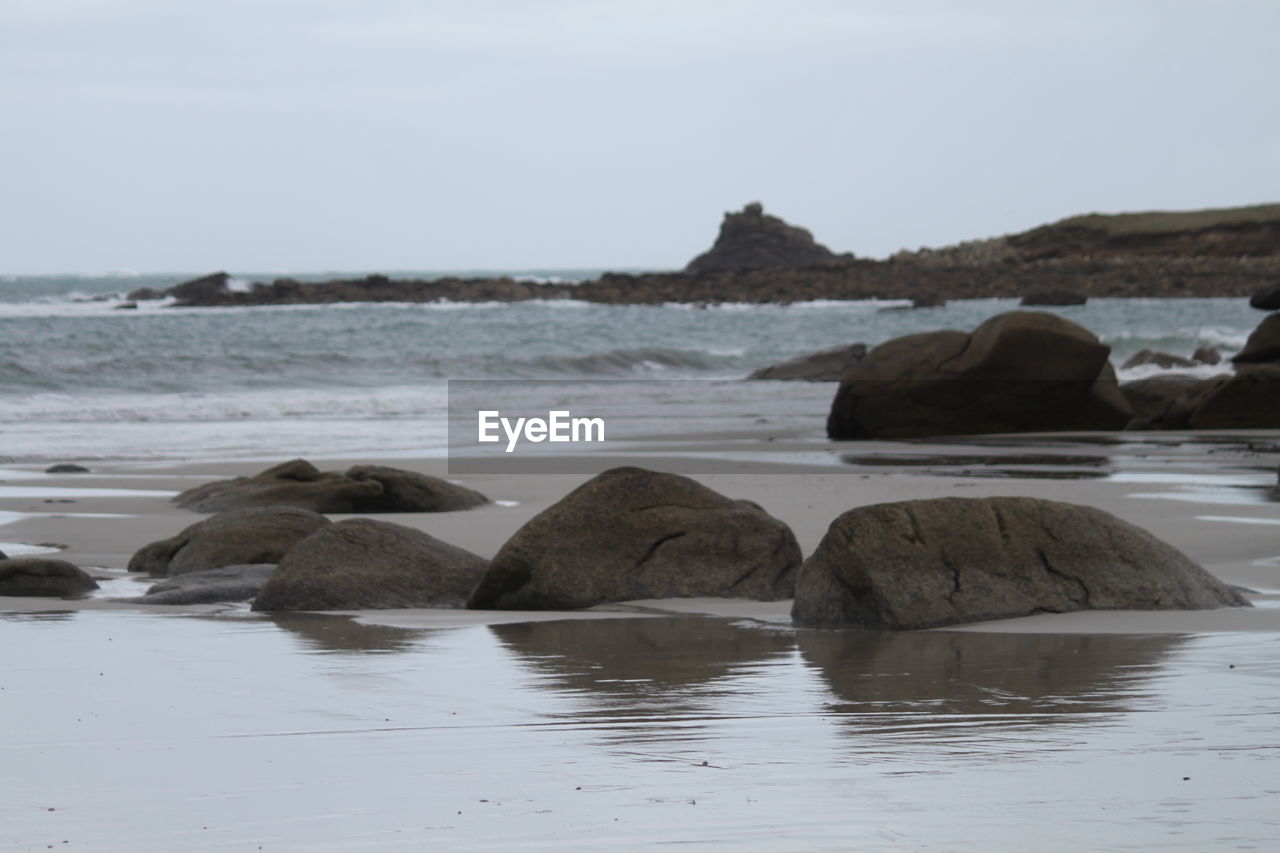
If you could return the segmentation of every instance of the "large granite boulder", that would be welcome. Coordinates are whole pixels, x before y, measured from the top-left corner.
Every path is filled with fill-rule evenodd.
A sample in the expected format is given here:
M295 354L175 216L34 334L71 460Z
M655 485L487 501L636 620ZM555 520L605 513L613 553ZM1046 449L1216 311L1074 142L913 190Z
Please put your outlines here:
M326 513L434 512L464 509L487 503L487 498L479 493L436 477L388 467L371 465L353 466L344 473L321 471L305 460L296 459L272 467L251 476L211 482L182 492L173 499L179 506L199 512L218 512L249 507L290 506Z
M308 510L291 507L252 507L217 514L187 527L173 537L148 544L135 553L128 564L128 571L145 573L157 577L168 577L233 565L278 563L291 548L316 531L332 523L324 516Z
M530 520L504 544L467 604L476 609L574 610L608 602L671 597L725 597L774 601L790 597L801 554L792 530L752 502L731 499L686 477L624 466L603 472Z
M1264 287L1254 293L1250 300L1250 306L1260 310L1269 311L1280 310L1280 282Z
M747 377L750 380L793 380L816 381L839 381L845 370L862 359L866 355L867 348L865 344L843 345L799 356L780 363L756 370Z
M1250 335L1243 349L1230 360L1237 364L1256 364L1274 362L1280 362L1280 313L1267 315Z
M274 564L227 565L213 569L182 574L162 581L151 586L144 595L129 600L136 603L164 605L181 605L248 601L255 597L276 568Z
M981 324L972 334L951 330L907 335L879 345L845 373L828 417L828 435L834 439L904 438L944 435L1046 431L1122 429L1133 415L1120 390L1108 358L1110 349L1083 327L1050 313L1017 311L998 315Z
M1280 428L1280 364L1242 365L1236 373L1210 378L1188 389L1170 406L1163 419L1163 427L1167 429L1265 429Z
M39 557L0 558L0 596L65 598L78 596L99 587L97 582L80 568L66 561Z
M711 249L690 261L685 272L695 273L704 271L728 269L799 267L820 264L838 257L828 249L815 241L808 230L790 225L779 218L765 214L760 203L755 202L746 205L741 212L725 214L718 237Z
M268 611L421 608L460 608L489 565L485 559L412 528L372 519L350 519L327 526L294 547L282 561L254 600L253 610Z
M1096 508L1032 498L995 497L974 499L942 498L873 505L850 510L837 518L797 578L793 620L799 626L877 629L916 629L1029 615L1040 612L1067 612L1088 609L1202 609L1249 605L1245 599L1177 550L1140 529Z

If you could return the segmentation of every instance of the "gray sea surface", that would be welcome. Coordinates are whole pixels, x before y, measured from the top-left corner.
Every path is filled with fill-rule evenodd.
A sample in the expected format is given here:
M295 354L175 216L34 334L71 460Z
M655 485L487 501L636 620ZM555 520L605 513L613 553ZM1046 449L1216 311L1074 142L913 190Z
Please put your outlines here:
M935 309L905 310L903 301L813 302L789 304L661 305L600 305L565 299L507 303L357 304L180 310L159 302L142 302L137 310L117 310L130 288L174 284L182 275L128 277L9 277L0 281L0 463L54 460L232 458L266 455L336 455L376 447L385 452L444 453L448 379L560 380L724 380L733 389L712 395L708 412L694 404L681 410L682 427L706 431L738 428L713 412L730 396L745 417L764 396L804 420L804 428L819 434L832 390L799 389L794 383L740 384L751 371L810 351L855 342L873 345L906 334L945 328L969 330L995 314L1018 308L1016 299L963 300ZM1262 316L1242 299L1096 299L1083 306L1049 309L1088 328L1110 346L1117 366L1139 349L1150 348L1188 357L1198 346L1213 346L1227 356L1239 349ZM576 281L598 271L526 271L529 277ZM1152 375L1158 368L1122 370L1122 379ZM1198 366L1190 372L1206 376L1230 367Z

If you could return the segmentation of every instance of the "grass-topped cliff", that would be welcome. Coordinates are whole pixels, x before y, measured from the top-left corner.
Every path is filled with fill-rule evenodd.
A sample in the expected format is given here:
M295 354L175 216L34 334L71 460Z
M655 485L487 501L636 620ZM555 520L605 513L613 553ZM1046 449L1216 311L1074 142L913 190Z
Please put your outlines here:
M1030 259L1088 255L1134 255L1211 256L1215 257L1280 255L1280 203L1244 207L1167 212L1157 211L1115 214L1094 213L1072 217L1006 238L1007 242Z

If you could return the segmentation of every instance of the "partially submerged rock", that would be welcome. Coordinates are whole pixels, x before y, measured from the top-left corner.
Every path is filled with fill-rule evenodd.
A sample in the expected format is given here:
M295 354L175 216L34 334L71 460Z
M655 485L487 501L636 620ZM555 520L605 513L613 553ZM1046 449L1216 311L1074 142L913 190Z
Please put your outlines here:
M801 553L791 529L752 502L731 499L686 477L624 466L603 472L530 520L505 543L467 603L472 609L578 609L609 602L654 598L711 596L775 601L791 596Z
M78 596L99 587L97 582L83 570L68 561L38 557L0 558L0 596L65 598Z
M233 565L179 575L154 584L144 595L130 600L136 603L166 605L183 605L248 601L256 596L265 582L275 572L276 564L250 564L246 565Z
M835 259L836 255L824 246L816 242L809 231L789 224L779 218L765 214L760 203L755 202L745 206L741 212L725 214L718 237L711 249L693 259L685 268L688 273L726 269L803 267Z
M308 510L291 507L252 507L217 514L187 527L173 537L148 544L135 553L128 564L128 571L145 573L157 577L168 577L233 565L278 563L290 549L315 531L332 524L325 516Z
M1019 303L1023 306L1074 306L1086 304L1088 298L1085 294L1075 291L1059 289L1042 289L1026 292Z
M918 629L1052 612L1092 609L1202 609L1249 605L1243 597L1174 548L1144 531L1096 508L1033 498L996 497L974 499L948 498L887 503L857 508L838 517L798 575L792 617L797 626L878 629Z
M73 463L57 463L45 469L45 473L53 474L74 473L88 473L90 469Z
M1121 366L1122 371L1145 365L1155 365L1164 369L1193 367L1197 362L1171 354L1147 349L1142 349L1125 361Z
M251 476L211 482L182 492L173 499L176 505L199 512L218 512L249 507L288 506L324 513L436 512L464 509L487 503L488 499L478 492L429 475L377 465L354 466L343 473L321 471L305 460L296 459L272 467Z
M1221 363L1222 359L1221 353L1215 347L1207 346L1201 346L1196 349L1192 356L1192 360L1200 364L1215 365Z
M350 519L332 524L299 543L286 555L254 601L253 610L270 611L417 608L460 608L489 564L483 558L412 528L372 519Z
M747 377L750 380L793 380L816 381L839 381L845 370L862 359L866 355L867 348L865 344L842 345L799 356L780 363L756 370Z
M828 417L828 435L834 439L904 438L946 435L1073 430L1121 430L1133 414L1119 389L1108 356L1111 349L1083 327L1050 313L1017 311L998 315L981 324L972 334L950 330L908 335L877 346L845 373Z

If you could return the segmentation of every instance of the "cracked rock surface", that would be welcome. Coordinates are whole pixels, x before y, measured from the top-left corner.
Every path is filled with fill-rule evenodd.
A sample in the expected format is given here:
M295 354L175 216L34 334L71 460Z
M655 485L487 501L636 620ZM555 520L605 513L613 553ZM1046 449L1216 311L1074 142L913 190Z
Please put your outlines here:
M1097 508L1034 498L997 497L975 499L947 498L886 503L852 509L837 518L798 574L792 620L799 626L880 629L918 629L1052 612L1067 612L1088 609L1202 609L1249 605L1245 599L1176 549L1143 530Z
M623 466L603 472L527 522L501 549L467 604L474 609L579 609L603 603L651 598L710 597L775 600L790 598L802 554L790 528L750 501L733 500L687 477Z

